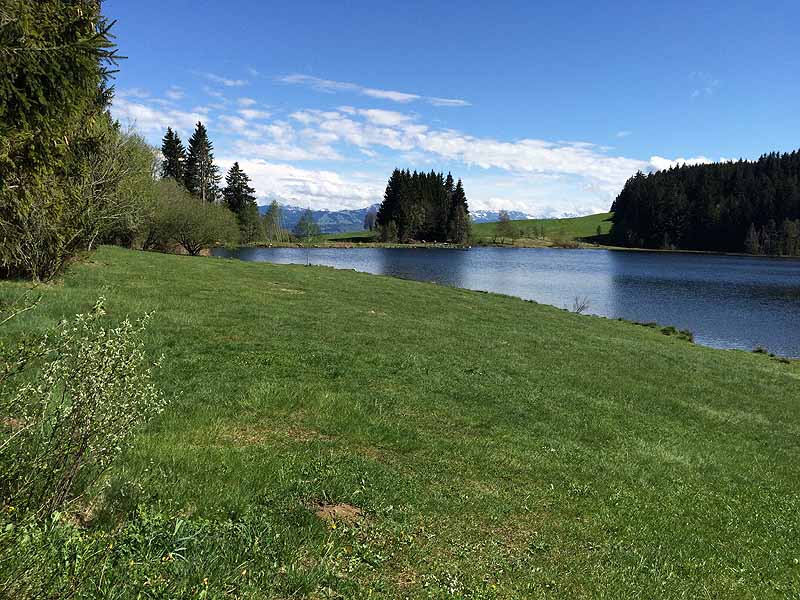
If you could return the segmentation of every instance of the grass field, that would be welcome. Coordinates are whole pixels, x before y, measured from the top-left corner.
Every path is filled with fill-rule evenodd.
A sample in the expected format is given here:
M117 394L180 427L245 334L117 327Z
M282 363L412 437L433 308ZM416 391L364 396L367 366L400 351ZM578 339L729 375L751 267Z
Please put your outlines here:
M604 237L610 230L612 213L602 213L575 218L516 220L510 222L514 232L514 244L519 245L538 245L542 242L559 244L585 240L587 241L604 242ZM473 225L472 234L477 243L488 243L501 242L500 238L496 235L497 223L481 223ZM504 243L511 243L511 239L505 238ZM601 230L598 237L598 226Z
M607 241L605 237L611 229L611 213L602 213L583 217L556 219L515 220L510 222L514 232L514 238L501 238L496 235L497 223L478 223L472 225L472 244L497 244L527 246L569 245L582 242L603 243ZM323 242L366 243L377 242L377 232L363 231L335 234L327 234L321 237ZM596 234L600 227L600 235Z
M4 327L4 336L43 330L65 316L87 310L101 294L115 319L156 309L147 341L153 356L166 354L157 380L173 403L113 468L89 529L48 534L53 560L65 573L52 585L80 586L76 597L339 598L713 598L796 597L800 592L800 365L750 353L709 349L632 324L575 314L513 298L319 267L282 266L101 248L58 283L41 288L42 304ZM324 520L313 514L323 504L362 510L358 519ZM0 296L11 299L25 285L0 283Z

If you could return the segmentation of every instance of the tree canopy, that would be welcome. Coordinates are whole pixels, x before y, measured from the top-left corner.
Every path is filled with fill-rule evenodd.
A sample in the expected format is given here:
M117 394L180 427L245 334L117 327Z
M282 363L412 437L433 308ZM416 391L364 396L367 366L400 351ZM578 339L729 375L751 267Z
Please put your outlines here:
M219 193L219 183L221 179L218 168L214 163L213 146L208 136L207 131L202 122L197 122L194 134L190 137L184 175L184 183L186 188L191 194L204 201L213 202L217 200Z
M179 182L183 182L185 165L187 157L186 151L180 138L169 126L162 142L161 150L162 154L161 176L164 178L171 178Z
M771 254L800 255L800 151L782 154L772 153L764 155L756 161L743 161L675 167L646 175L640 172L628 180L612 206L614 214L611 236L615 243L628 246L726 251Z
M386 241L403 241L420 240L442 242L464 243L469 239L470 223L467 199L460 179L456 185L450 173L446 179L441 172L421 173L395 169L388 181L383 201L376 215L376 222L382 238Z

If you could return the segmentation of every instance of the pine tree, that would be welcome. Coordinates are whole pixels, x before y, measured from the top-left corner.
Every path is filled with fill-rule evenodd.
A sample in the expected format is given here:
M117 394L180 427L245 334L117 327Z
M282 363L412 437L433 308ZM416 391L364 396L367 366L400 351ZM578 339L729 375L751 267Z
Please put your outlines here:
M182 183L184 180L184 169L186 161L186 151L177 133L169 127L162 141L161 151L163 156L161 168L161 174L162 178L171 178Z
M471 225L469 214L468 203L461 179L459 179L451 196L450 219L448 230L450 240L456 243L463 244L469 240ZM448 177L452 184L452 178Z
M236 216L239 224L243 242L248 243L253 241L257 236L258 223L259 217L254 188L249 185L250 179L236 161L229 170L226 176L226 186L222 192L224 203Z
M250 179L247 175L240 167L238 162L235 162L229 170L226 176L226 186L223 190L222 194L225 203L230 210L238 215L249 205L256 205L255 189L250 186Z
M403 241L420 240L440 242L451 241L463 244L469 237L470 222L466 196L461 181L455 186L451 173L445 178L442 173L432 171L428 173L395 169L388 182L382 203L376 216L377 226L383 241Z
M191 193L204 201L215 202L219 193L219 185L220 179L219 170L213 161L213 147L208 137L206 127L199 121L195 130L189 141L188 154L184 174L184 181L186 189Z

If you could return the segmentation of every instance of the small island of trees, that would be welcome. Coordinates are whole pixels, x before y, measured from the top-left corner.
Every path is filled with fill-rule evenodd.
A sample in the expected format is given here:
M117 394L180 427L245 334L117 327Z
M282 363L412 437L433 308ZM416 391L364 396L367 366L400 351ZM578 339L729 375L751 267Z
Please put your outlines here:
M470 220L467 199L461 179L456 183L450 173L445 177L441 172L420 173L414 171L395 169L388 181L383 201L374 220L382 241L404 243L414 241L445 242L463 244L468 241L470 233Z

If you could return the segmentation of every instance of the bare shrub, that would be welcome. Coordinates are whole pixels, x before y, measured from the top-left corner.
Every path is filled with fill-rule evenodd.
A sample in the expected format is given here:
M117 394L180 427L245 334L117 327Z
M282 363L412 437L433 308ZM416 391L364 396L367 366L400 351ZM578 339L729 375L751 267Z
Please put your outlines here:
M588 310L590 306L590 299L585 296L581 297L577 296L573 299L572 312L578 314L582 314Z

